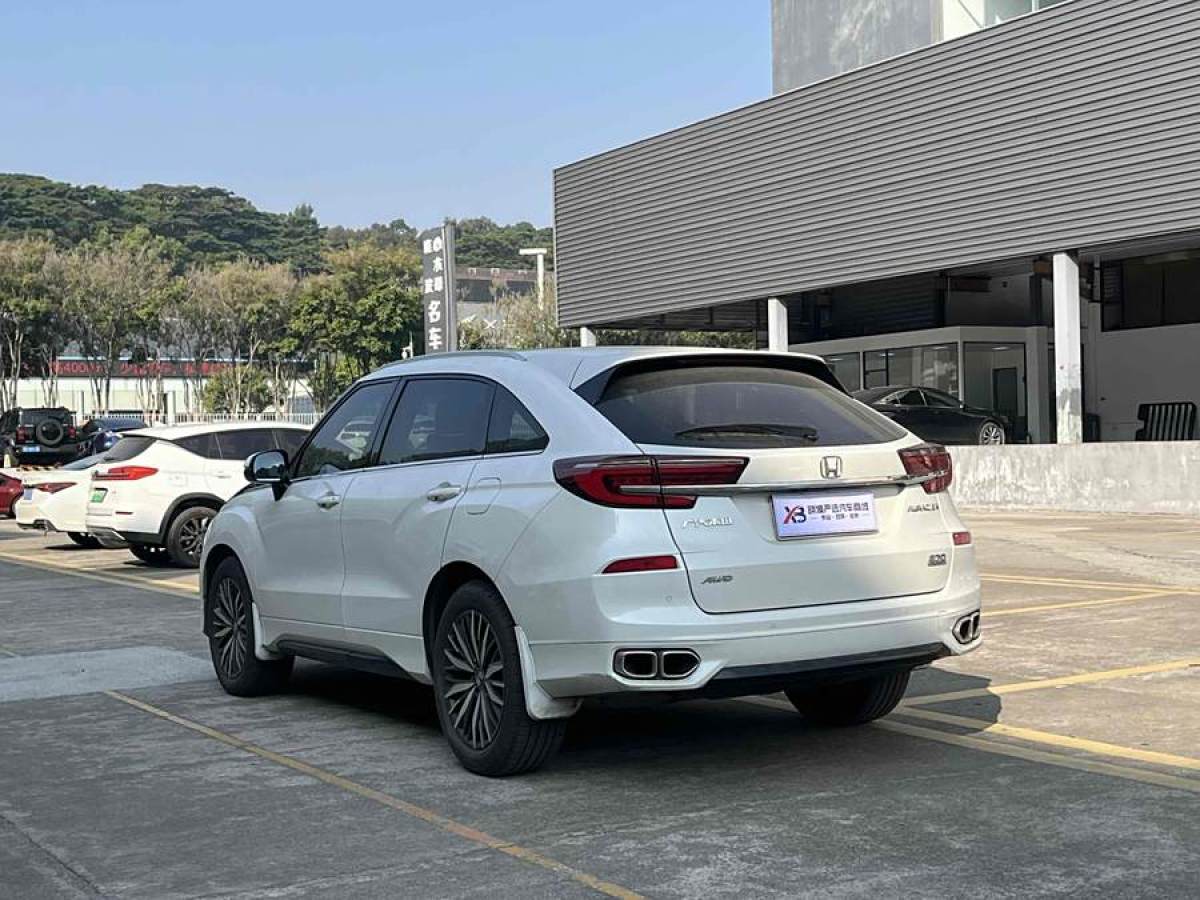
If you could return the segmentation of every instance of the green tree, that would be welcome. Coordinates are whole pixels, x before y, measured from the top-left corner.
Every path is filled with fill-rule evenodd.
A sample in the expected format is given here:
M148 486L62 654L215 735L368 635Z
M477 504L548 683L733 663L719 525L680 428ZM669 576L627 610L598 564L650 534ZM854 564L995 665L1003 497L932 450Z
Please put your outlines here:
M365 242L327 253L328 274L307 280L298 298L291 326L293 334L311 336L311 350L319 357L318 371L313 374L324 385L319 400L327 400L354 380L382 364L401 358L403 348L415 337L420 340L423 313L420 290L421 263L415 253L404 248L386 249Z
M141 229L119 240L104 232L94 241L87 241L69 253L61 256L56 277L62 286L63 308L83 355L101 364L92 379L93 396L97 409L108 410L111 393L111 382L124 353L138 351L143 354L152 328L149 324L159 316L166 298L173 288L172 261L164 256L164 245Z
M519 255L519 249L539 246L548 248L547 265L553 268L553 231L550 227L540 228L524 221L508 225L500 225L485 217L463 219L457 222L455 248L456 264L462 266L518 268L528 268L528 259Z
M206 380L203 392L203 406L206 411L214 413L260 413L271 403L272 393L267 374L260 368L252 368L243 372L235 381L232 369L221 369Z
M187 281L189 301L205 312L196 314L210 334L216 356L228 362L227 385L223 390L232 411L248 411L250 379L257 378L271 346L286 336L292 316L299 284L287 265L262 263L243 259L238 261L189 271Z
M54 252L53 244L43 238L25 238L11 241L0 241L0 407L8 407L16 404L18 380L28 370L31 356L37 356L47 338L53 338L57 306L53 301L52 283L47 274L47 261Z

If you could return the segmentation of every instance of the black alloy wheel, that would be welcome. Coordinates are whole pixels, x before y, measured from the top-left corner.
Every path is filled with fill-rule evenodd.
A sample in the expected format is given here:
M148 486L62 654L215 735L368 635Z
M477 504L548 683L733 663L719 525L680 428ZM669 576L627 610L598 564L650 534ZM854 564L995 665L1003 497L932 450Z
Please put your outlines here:
M437 626L430 651L436 705L443 733L462 766L477 774L498 777L531 771L541 766L559 747L565 733L566 719L533 720L526 710L523 679L514 622L500 594L487 582L473 581L458 588L450 598Z
M294 663L293 657L287 656L272 660L258 659L250 588L238 559L229 557L218 566L207 586L205 608L205 633L209 639L210 655L219 681L226 692L238 696L257 696L278 691L286 684Z

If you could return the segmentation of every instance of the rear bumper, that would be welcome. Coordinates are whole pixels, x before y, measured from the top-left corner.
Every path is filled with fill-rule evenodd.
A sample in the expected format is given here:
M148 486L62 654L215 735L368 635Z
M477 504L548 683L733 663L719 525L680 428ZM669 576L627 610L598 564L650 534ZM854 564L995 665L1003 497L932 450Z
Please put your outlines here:
M636 609L637 627L630 628L628 615L587 617L588 640L530 640L536 682L549 696L560 699L614 693L667 693L684 696L734 696L768 693L802 681L826 681L924 665L940 657L970 652L980 645L981 637L964 646L951 631L959 619L980 609L980 589L971 549L956 554L955 572L943 590L928 594L755 613L708 615L693 605L673 603L656 609L630 596L630 609ZM617 650L636 649L690 649L700 656L698 668L684 679L632 679L616 674L613 664Z

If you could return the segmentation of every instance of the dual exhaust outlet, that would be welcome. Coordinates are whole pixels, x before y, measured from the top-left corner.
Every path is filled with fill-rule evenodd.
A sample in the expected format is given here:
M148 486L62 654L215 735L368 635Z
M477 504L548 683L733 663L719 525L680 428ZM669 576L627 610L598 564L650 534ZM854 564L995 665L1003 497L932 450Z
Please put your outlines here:
M978 610L960 618L951 629L956 640L961 644L965 645L971 643L979 637L981 628L980 619L980 612Z
M638 680L650 680L654 679L677 680L687 678L697 669L700 663L700 658L697 653L689 649L650 649L641 648L618 650L614 655L613 667L616 674L629 679Z

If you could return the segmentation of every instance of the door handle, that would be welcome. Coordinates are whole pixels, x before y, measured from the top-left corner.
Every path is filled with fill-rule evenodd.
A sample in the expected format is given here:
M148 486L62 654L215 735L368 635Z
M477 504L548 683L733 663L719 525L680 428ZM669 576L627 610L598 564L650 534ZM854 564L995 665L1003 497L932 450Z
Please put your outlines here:
M453 485L446 482L443 483L429 490L426 495L428 500L435 502L442 502L456 497L461 494L463 489L461 485Z
M316 505L322 509L331 509L337 506L341 500L340 496L331 493L323 496L316 500Z

